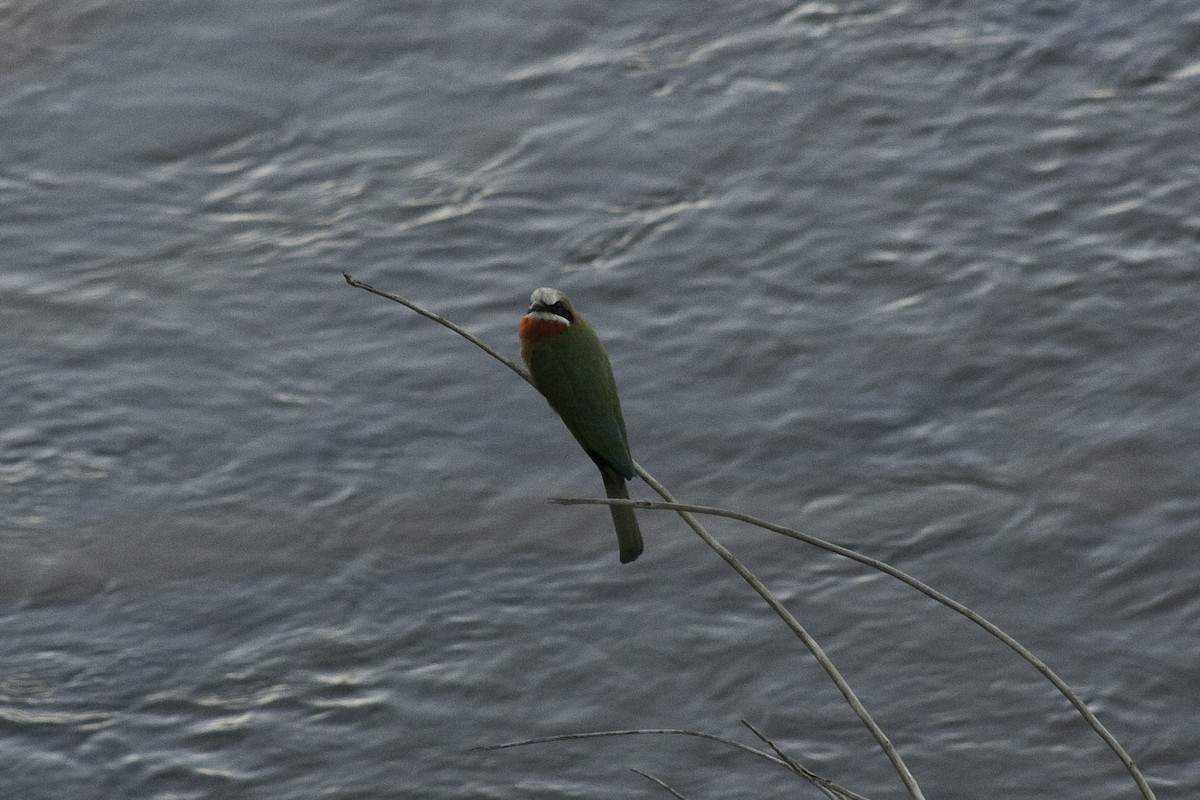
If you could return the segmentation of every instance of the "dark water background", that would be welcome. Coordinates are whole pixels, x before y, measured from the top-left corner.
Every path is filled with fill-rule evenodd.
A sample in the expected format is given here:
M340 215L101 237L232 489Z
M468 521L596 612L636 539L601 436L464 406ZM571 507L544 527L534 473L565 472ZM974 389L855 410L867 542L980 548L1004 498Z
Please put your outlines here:
M471 3L467 2L9 2L0 9L0 791L10 798L581 798L666 796L627 768L654 771L691 798L818 796L773 767L702 741L626 738L473 754L472 745L582 730L679 726L747 740L738 720L751 719L811 767L874 798L899 796L897 777L828 681L770 612L676 519L645 515L646 556L621 568L604 511L547 506L546 496L598 494L598 476L542 402L501 367L447 331L342 282L342 270L430 305L515 355L515 324L533 287L552 284L569 292L601 331L614 362L637 459L685 499L746 510L885 558L992 617L1059 671L1133 754L1162 798L1200 797L1200 274L1200 11L1193 2ZM1035 671L966 622L882 576L746 527L715 521L712 528L785 598L842 667L932 798L1136 797L1122 766Z

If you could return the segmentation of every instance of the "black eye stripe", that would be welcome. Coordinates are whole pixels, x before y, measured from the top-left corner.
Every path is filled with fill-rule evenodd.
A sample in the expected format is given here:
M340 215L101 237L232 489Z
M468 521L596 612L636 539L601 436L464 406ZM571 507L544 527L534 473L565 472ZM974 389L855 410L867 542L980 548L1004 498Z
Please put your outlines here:
M559 301L550 306L548 310L555 314L564 318L569 322L573 322L574 320L573 313L563 302Z
M547 303L539 299L534 299L529 306L529 312L551 313L564 319L569 323L573 323L575 320L574 312L568 299L564 298L551 303Z

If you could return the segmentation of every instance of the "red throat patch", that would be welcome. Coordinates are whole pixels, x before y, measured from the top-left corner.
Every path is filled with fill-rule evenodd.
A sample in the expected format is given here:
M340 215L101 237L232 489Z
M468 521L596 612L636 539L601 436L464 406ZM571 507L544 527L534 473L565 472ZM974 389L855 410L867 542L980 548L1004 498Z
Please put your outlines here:
M520 321L518 331L521 341L535 341L556 336L564 332L570 326L564 320L547 319L525 316Z

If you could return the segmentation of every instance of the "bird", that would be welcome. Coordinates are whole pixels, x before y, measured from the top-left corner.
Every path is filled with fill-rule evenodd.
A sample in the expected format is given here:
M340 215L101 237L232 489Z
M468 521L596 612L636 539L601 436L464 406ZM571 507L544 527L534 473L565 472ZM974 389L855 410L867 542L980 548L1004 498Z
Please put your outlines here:
M527 313L521 319L518 328L522 358L535 385L600 471L607 497L629 499L626 481L637 476L610 361L593 328L562 291L543 287L533 291ZM610 509L618 540L620 563L632 563L643 551L643 539L632 507L613 505Z

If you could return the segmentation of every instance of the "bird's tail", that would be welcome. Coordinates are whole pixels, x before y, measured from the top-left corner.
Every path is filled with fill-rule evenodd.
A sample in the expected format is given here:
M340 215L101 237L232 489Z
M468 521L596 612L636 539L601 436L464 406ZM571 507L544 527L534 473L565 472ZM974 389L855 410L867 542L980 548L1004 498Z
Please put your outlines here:
M636 559L643 551L643 541L633 508L618 506L609 506L619 542L620 563L628 563ZM629 499L625 478L607 467L600 467L607 497L611 499Z

